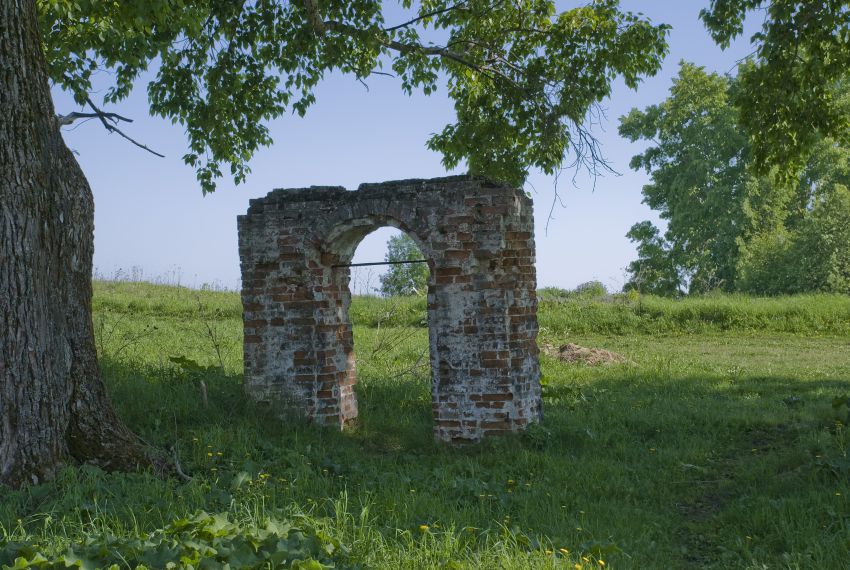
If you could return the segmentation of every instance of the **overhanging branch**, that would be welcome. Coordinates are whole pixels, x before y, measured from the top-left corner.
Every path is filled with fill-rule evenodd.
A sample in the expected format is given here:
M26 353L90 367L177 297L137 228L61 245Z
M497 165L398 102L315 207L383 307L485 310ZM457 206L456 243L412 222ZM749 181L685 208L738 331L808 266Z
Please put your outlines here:
M431 11L409 20L403 23L388 28L384 28L384 32L390 32L411 26L416 23L428 18L446 13L457 9L466 4L468 0L463 0L453 5L444 8Z
M96 112L92 113L80 112L72 112L66 115L57 115L57 121L60 127L70 125L79 119L98 118L105 118L116 122L120 121L133 122L133 120L122 116L116 113L106 112Z
M557 98L558 94L566 88L562 81L552 81L543 76L533 76L520 64L511 60L503 54L500 48L472 38L459 39L445 46L426 45L399 41L394 38L392 32L411 26L427 18L458 9L462 9L467 0L460 0L451 6L426 13L401 24L386 28L364 29L344 22L322 19L317 0L300 0L306 11L308 22L316 36L321 37L329 33L334 33L363 41L376 42L385 48L401 54L417 54L450 60L486 77L495 84L500 83L526 96L527 103L537 108L545 124L565 121L571 126L568 143L576 158L567 168L573 167L577 172L583 168L595 179L604 172L615 172L601 154L599 142L590 130L584 127L581 118L571 116L563 112ZM533 27L527 28L510 28L507 32L522 32L530 34L544 35L550 32ZM549 88L539 93L534 92L533 86L542 84ZM484 53L482 61L477 61L475 55L466 49ZM543 100L537 99L534 95L541 95Z
M96 106L88 96L86 100L89 106L95 111L105 128L110 132L114 132L118 134L135 145L159 157L163 158L166 156L151 149L145 145L128 136L121 130L113 124L108 121L107 113L105 113ZM112 118L114 123L118 122L118 118Z
M163 159L165 155L155 151L129 136L116 126L121 121L131 123L132 119L123 116L116 113L106 112L97 107L89 97L86 97L86 102L94 112L72 112L66 115L57 115L56 119L59 126L68 126L81 119L89 119L98 118L109 133L116 133L140 148Z
M461 53L452 50L446 47L430 46L400 42L391 38L389 32L395 29L409 25L414 21L384 30L384 34L374 38L381 44L388 48L403 54L410 53L418 53L429 56L436 56L451 60L492 78L494 73L503 79L512 80L497 71L477 64L466 57ZM362 37L368 33L367 31L345 23L332 20L323 20L319 12L316 0L303 0L303 4L307 13L307 18L315 34L323 37L329 30L352 37ZM459 6L462 2L451 7L451 10Z

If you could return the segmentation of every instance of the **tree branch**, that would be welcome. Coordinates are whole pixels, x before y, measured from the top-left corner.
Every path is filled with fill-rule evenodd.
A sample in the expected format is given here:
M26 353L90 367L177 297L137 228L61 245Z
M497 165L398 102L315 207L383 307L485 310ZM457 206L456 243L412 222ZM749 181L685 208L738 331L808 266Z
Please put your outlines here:
M486 69L470 61L461 54L444 47L434 46L428 47L418 44L408 44L393 40L387 39L381 42L389 48L402 53L409 53L418 52L425 55L437 56L454 61L476 71L486 73Z
M468 60L461 54L445 47L433 46L424 46L420 44L408 44L391 39L388 35L376 37L381 44L400 53L410 53L417 52L425 55L442 57L456 62L481 73L487 73L486 69ZM323 21L317 5L317 0L302 0L306 11L308 20L314 32L319 36L323 36L329 31L335 31L353 37L362 37L366 31L351 25L333 20ZM381 30L386 32L389 30Z
M84 113L86 112L72 112L66 115L57 115L57 121L60 127L73 124L76 120L88 118L105 118L117 123L118 121L133 122L133 120L122 116L116 113L106 112Z
M407 27L425 19L438 15L449 12L458 8L467 3L468 0L463 0L453 5L426 13L401 24L383 29L384 32L390 32Z
M88 96L86 99L87 104L93 109L94 113L90 114L71 113L68 117L72 115L91 116L99 118L104 127L111 133L113 132L118 134L135 145L159 157L163 158L166 156L151 149L145 145L137 141L126 134L114 124L121 120L128 122L133 121L114 113L107 113L98 108ZM60 118L60 125L62 119Z
M317 0L303 0L303 4L306 10L309 23L316 34L320 36L324 35L326 31L326 26L322 19L318 9Z

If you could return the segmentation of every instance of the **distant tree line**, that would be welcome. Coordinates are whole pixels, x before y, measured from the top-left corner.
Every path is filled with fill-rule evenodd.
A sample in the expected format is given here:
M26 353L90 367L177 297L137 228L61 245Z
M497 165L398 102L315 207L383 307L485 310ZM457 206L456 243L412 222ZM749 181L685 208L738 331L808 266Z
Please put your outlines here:
M628 267L629 279L624 289L663 295L674 295L719 290L763 294L787 294L818 291L850 294L850 149L832 138L819 137L805 161L792 178L780 170L759 168L752 149L752 139L742 125L740 109L733 104L744 87L739 79L707 72L696 65L683 62L666 100L643 110L634 109L620 121L619 133L634 142L642 140L650 143L642 153L632 157L631 168L648 172L652 181L643 187L644 203L659 212L667 227L664 232L649 220L635 224L626 235L637 244L638 256ZM834 93L844 109L850 109L848 97L838 88Z

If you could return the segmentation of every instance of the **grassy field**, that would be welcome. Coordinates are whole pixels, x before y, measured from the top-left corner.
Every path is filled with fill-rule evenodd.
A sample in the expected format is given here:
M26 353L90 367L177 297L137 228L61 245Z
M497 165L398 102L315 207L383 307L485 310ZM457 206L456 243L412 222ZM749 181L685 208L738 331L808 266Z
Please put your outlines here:
M162 567L169 556L185 555L184 566L219 568L222 564L198 561L211 546L233 567L269 567L250 561L265 549L293 552L285 564L298 568L479 568L846 568L850 557L850 436L846 395L850 394L850 298L822 296L768 299L720 296L678 300L623 296L587 298L546 289L540 296L541 341L605 348L626 356L626 364L592 367L542 358L545 420L526 433L456 450L432 441L425 305L421 300L359 298L353 303L361 417L356 429L344 433L278 420L247 402L241 391L241 308L238 295L132 283L95 283L95 329L104 374L114 403L130 426L154 446L173 447L191 480L160 480L148 474L107 474L89 467L68 467L55 482L0 495L0 564L50 568L57 561L84 567L113 559L119 568Z

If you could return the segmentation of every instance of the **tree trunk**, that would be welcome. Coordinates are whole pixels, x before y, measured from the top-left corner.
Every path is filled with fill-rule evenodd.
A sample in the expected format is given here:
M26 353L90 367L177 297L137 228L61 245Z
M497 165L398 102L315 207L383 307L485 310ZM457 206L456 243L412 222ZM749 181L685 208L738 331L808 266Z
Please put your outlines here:
M48 480L61 464L71 461L92 463L108 470L131 469L153 465L147 448L120 422L107 398L97 364L91 316L91 281L93 246L93 200L90 188L77 162L61 138L50 95L34 0L1 0L0 5L0 485L16 486Z

